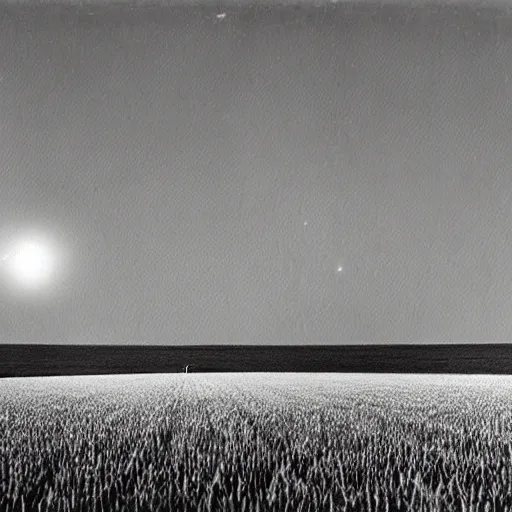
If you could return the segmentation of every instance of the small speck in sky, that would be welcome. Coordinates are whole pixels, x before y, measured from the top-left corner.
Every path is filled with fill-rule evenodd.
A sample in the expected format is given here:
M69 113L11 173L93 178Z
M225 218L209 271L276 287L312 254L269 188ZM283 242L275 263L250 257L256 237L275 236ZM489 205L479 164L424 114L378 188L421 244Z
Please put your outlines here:
M224 19L226 17L226 13L220 13L216 15L217 19Z
M308 224L306 220L304 223L304 226L307 226Z
M339 266L337 270L339 274L340 271L341 273L343 269L342 266Z

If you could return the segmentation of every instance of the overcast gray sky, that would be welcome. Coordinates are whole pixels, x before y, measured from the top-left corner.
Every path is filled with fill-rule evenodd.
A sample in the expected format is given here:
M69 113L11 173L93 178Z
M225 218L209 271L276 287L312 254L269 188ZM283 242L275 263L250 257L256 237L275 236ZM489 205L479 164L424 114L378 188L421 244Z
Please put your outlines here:
M288 344L512 342L512 20L494 10L351 6L249 9L203 7L136 10L99 7L78 9L4 7L0 9L0 246L16 238L42 235L54 245L55 279L36 293L25 292L3 271L0 277L0 343L209 344Z

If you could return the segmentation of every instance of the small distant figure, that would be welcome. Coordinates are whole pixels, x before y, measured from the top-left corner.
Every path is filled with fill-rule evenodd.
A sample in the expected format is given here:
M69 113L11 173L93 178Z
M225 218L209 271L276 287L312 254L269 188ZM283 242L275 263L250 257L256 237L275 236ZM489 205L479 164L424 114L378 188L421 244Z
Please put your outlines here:
M189 373L190 371L190 369L191 365L189 364L190 365L186 365L184 368L184 373Z

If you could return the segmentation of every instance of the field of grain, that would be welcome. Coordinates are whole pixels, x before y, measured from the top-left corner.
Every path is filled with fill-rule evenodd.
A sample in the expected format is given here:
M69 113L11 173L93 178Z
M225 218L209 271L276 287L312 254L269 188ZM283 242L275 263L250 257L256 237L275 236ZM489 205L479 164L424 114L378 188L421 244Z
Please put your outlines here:
M187 511L402 511L501 511L512 510L512 378L495 376L454 376L347 374L204 374L132 375L11 379L0 380L0 511L168 510Z

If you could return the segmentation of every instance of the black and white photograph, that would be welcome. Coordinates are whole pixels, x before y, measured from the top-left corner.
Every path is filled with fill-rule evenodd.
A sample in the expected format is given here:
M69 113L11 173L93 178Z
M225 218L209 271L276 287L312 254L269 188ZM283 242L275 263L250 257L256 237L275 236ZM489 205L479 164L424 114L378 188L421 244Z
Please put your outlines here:
M512 2L497 0L0 0L0 512L512 512Z

